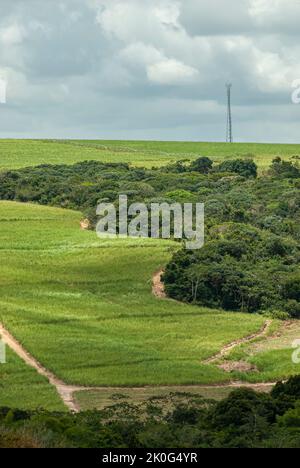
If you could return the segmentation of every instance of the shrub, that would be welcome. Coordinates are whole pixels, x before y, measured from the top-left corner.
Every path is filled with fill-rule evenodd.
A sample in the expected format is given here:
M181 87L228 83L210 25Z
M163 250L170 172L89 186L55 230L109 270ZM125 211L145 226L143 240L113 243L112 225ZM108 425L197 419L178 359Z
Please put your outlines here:
M285 307L287 312L291 318L300 319L300 302L299 302L295 300L288 300Z
M291 162L284 161L279 157L278 157L273 160L271 168L271 173L276 176L280 176L284 178L299 178L300 176L300 169L295 165Z
M231 172L236 173L244 177L249 178L253 177L256 178L257 176L257 166L254 161L247 159L234 159L236 160L231 160L225 161L218 166L216 170L220 172Z
M206 157L201 157L192 162L189 169L192 171L198 172L204 174L208 174L211 170L213 166L213 161Z

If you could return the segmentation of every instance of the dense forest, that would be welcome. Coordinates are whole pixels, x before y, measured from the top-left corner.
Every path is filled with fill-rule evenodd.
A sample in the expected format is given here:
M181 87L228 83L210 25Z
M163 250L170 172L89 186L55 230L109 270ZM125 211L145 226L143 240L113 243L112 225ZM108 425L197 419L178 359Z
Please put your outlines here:
M160 203L165 202L193 203L200 202L205 204L206 240L204 249L192 251L183 248L176 253L166 269L164 279L166 290L170 297L180 300L210 307L249 312L267 312L279 318L300 318L300 275L299 271L300 253L299 243L300 235L300 170L297 156L290 163L276 158L268 170L258 176L256 164L250 159L229 159L218 165L206 157L200 157L192 162L180 161L161 168L146 169L130 167L126 164L108 164L92 161L60 166L45 165L0 173L0 199L36 203L80 210L89 220L92 228L96 222L96 207L99 202L114 202L117 206L119 194L127 194L130 202Z
M202 399L199 395L175 394L164 397L156 397L137 405L120 402L101 411L83 412L79 414L51 413L40 410L34 411L23 411L0 408L0 448L5 447L39 447L126 448L243 448L297 448L300 444L300 377L294 377L285 383L278 383L270 394L257 393L249 389L236 389L225 399L219 402ZM121 395L115 397L121 399Z

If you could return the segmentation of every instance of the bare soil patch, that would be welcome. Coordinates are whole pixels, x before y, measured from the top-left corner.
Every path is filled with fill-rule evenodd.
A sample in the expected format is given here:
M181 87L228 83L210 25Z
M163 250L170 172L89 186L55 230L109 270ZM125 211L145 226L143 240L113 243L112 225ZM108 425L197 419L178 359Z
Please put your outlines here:
M227 361L217 366L224 371L229 373L234 372L258 372L258 370L256 366L249 363L245 361Z
M161 279L161 277L164 272L164 270L160 270L154 274L152 280L152 292L155 297L160 298L166 298L167 296L165 292L164 284L163 283Z

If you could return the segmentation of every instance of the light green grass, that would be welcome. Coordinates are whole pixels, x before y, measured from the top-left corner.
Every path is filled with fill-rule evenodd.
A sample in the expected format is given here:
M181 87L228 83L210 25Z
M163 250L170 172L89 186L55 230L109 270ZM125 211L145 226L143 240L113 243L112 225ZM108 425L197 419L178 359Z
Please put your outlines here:
M6 407L22 409L42 408L51 411L65 411L66 409L56 391L47 381L44 377L40 376L35 370L29 367L11 351L7 349L7 364L0 364L0 407Z
M106 162L126 162L136 166L143 166L147 167L160 166L181 159L193 159L200 155L211 157L215 162L238 157L253 157L261 169L268 167L275 156L280 156L289 159L300 154L300 145L264 144L258 144L240 143L236 144L216 143L171 142L114 141L100 141L71 140L67 141L37 140L0 140L0 169L12 169L43 164L71 164L85 160L94 160Z
M236 339L251 334L261 328L264 319L260 316L214 311L154 298L151 293L151 275L167 262L177 244L167 241L141 240L99 240L93 232L84 232L79 229L80 213L59 209L5 202L0 202L0 319L24 346L45 366L69 383L97 386L122 386L202 384L228 381L231 377L214 366L202 365L201 361L217 352L223 345Z

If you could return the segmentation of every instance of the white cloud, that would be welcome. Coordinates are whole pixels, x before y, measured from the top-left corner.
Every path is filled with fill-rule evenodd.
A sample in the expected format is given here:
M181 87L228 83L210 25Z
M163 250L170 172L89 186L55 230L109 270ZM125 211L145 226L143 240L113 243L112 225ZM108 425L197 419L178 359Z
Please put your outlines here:
M194 82L199 76L198 70L178 60L166 57L163 52L150 45L147 45L139 42L131 44L122 50L121 49L120 56L123 63L132 67L140 67L145 71L149 81L161 85L185 85Z
M254 53L255 60L255 64L254 73L257 79L258 88L265 92L269 92L280 91L290 87L291 81L291 76L289 79L289 69L284 62L277 53L271 52L263 52L259 50L255 50Z
M120 51L120 56L122 60L132 65L137 65L135 64L144 65L150 65L154 63L159 62L164 59L164 54L152 45L148 45L141 42L135 42L137 43L132 43Z
M181 62L177 60L171 59L166 59L166 60L153 64L147 67L147 75L149 80L157 84L166 85L185 85L195 81L199 77L199 72L195 68L188 66Z
M298 76L300 77L300 64L297 59L300 52L300 47L294 44L289 47L277 41L273 41L271 48L269 41L258 41L254 38L239 36L224 39L224 46L226 53L234 57L239 65L243 77L246 83L250 84L252 88L268 94L271 93L285 93L290 89L292 81Z
M181 3L175 0L96 0L94 3L97 12L96 19L101 28L108 36L113 37L125 42L136 42L140 40L147 42L156 42L164 39L169 32L175 29L180 29L179 20Z
M154 4L154 8L153 10L154 14L158 19L161 24L175 27L180 28L179 22L180 10L181 5L178 1L172 0L174 1L164 1L159 4Z
M18 44L22 42L25 36L25 29L16 23L14 23L7 26L0 28L0 42L2 42L3 46L9 46Z

